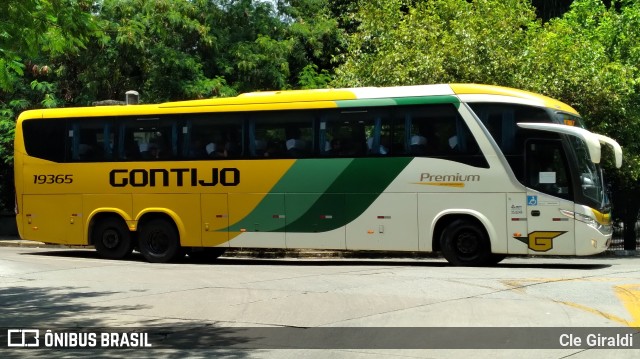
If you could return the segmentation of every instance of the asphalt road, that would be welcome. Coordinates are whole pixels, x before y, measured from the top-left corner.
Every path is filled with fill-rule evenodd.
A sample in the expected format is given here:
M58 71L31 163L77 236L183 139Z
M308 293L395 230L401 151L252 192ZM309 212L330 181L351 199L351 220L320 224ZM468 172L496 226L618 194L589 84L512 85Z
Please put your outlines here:
M443 259L273 259L223 258L212 264L183 263L153 264L144 262L140 255L124 261L99 260L93 250L73 249L2 247L0 251L0 329L0 357L74 357L93 356L112 357L129 356L163 358L197 357L272 358L328 357L347 358L460 358L464 357L579 358L640 358L640 334L632 327L640 327L640 259L630 257L564 258L512 258L493 268L463 268L450 266ZM77 350L53 348L29 349L7 348L7 328L28 328L40 330L42 343L46 329L57 333L83 330L108 331L129 328L151 333L152 349L109 349ZM580 331L568 341L604 327L635 332L633 348L598 349L576 345L560 349L556 339L562 332ZM262 341L217 341L206 335L227 330L232 334L254 327L276 328L270 332L252 333L263 336ZM406 332L395 332L387 328L415 327L418 334L429 338L452 327L453 344L445 342L434 343L419 341ZM178 345L163 347L157 338L158 327L173 334L189 332L190 337ZM507 338L519 336L530 336L535 343L520 349L505 349L496 337ZM550 332L549 339L525 328L561 327ZM353 333L365 338L358 345L336 341L336 334L351 341ZM459 347L476 347L483 334L489 343L485 349L454 350ZM464 327L493 327L466 332ZM327 336L326 349L317 336ZM317 335L307 341L302 334ZM327 330L302 332L303 328Z

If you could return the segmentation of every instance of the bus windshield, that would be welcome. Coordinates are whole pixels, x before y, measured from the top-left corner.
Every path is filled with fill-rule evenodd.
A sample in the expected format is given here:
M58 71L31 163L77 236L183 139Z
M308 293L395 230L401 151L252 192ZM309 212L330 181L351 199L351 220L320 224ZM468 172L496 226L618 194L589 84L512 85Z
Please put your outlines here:
M592 162L586 145L581 139L573 136L568 136L570 146L574 152L576 161L575 164L579 176L580 186L578 189L585 198L594 202L593 204L597 204L597 207L602 207L605 201L604 194L604 189L602 175L602 171L599 165Z

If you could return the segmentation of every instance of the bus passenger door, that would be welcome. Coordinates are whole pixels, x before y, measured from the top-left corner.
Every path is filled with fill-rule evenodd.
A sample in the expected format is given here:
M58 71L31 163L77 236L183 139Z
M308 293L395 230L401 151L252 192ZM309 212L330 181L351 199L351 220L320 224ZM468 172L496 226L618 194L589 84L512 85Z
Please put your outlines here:
M228 231L229 219L229 214L227 202L227 193L223 194L201 194L202 228L202 245L205 247L212 247L216 246L229 247L229 235Z
M526 142L525 163L525 179L527 187L527 196L526 201L528 233L519 239L528 246L529 254L562 255L575 255L575 243L574 224L573 220L563 215L562 210L573 211L570 174L567 159L560 140L550 140L534 139Z

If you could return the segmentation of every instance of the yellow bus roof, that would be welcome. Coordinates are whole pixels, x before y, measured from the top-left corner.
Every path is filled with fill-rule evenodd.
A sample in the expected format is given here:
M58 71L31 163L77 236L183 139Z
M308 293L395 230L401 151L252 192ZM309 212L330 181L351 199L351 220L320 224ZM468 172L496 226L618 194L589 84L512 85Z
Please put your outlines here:
M245 93L235 97L179 101L156 104L145 104L125 106L120 105L48 109L26 111L20 115L19 120L26 118L51 118L93 116L150 115L159 114L167 114L189 112L204 112L203 107L215 107L215 111L239 111L288 109L321 108L337 107L336 101L439 96L474 95L495 95L513 99L516 104L518 98L561 111L577 114L577 111L570 106L554 99L534 93L506 87L475 84L440 84L434 85L329 89L272 91Z

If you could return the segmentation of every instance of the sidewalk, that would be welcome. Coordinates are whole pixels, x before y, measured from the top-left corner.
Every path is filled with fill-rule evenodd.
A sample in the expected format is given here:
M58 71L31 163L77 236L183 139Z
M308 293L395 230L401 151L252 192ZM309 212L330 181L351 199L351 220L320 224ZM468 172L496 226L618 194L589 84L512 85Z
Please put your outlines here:
M18 237L8 236L0 236L0 247L31 247L40 248L44 247L61 248L71 248L71 246L60 244L47 244L42 242L27 240L23 240Z

